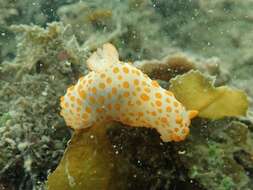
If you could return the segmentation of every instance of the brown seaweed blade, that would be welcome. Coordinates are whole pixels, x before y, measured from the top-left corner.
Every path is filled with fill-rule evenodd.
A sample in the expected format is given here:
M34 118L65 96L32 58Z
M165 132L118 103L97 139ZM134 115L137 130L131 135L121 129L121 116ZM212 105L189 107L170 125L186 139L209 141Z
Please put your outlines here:
M188 109L194 109L199 111L199 116L204 118L215 119L221 118L227 116L245 116L247 112L248 108L248 102L246 94L240 90L230 88L226 86L217 87L217 88L212 85L213 81L207 78L198 71L191 71L183 75L177 77L171 81L171 85L170 89L175 95L178 100Z
M73 189L77 190L90 189L111 189L110 182L111 176L113 175L115 166L115 162L111 146L105 134L106 128L101 126L99 127L92 127L89 131L75 132L68 146L60 163L54 172L48 176L47 186L48 190L64 190Z

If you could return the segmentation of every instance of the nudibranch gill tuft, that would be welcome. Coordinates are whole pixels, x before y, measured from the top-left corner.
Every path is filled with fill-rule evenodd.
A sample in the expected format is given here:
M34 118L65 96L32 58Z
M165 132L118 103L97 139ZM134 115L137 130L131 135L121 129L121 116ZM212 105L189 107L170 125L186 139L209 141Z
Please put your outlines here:
M155 128L161 136L161 138L164 142L173 141L183 141L189 133L190 120L198 114L198 111L194 110L187 111L183 105L174 97L173 93L159 86L159 84L130 64L126 63L120 61L118 53L115 47L111 44L107 43L100 49L93 53L87 61L87 64L91 72L85 76L80 78L75 86L69 87L65 96L61 97L61 114L64 118L67 125L76 130L90 127L97 124L114 120L133 127L142 127Z

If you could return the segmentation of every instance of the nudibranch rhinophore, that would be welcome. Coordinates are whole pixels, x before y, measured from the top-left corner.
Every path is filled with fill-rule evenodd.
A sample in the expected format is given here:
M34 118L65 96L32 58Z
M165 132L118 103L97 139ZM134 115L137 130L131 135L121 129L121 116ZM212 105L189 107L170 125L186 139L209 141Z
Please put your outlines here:
M91 72L78 80L77 84L68 88L66 95L61 97L61 114L64 118L67 125L76 130L86 128L95 125L110 121L118 121L124 124L135 127L142 127L155 128L161 136L161 138L164 142L173 141L181 141L185 139L189 132L190 120L199 113L195 110L187 111L183 105L174 97L173 93L159 86L159 84L130 64L120 61L118 53L115 47L111 44L107 43L100 49L93 53L87 61L87 65Z

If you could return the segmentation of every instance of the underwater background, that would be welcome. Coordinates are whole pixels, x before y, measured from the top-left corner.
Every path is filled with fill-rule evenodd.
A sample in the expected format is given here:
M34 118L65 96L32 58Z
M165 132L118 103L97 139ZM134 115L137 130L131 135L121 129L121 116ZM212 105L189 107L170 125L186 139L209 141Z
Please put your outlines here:
M0 0L0 190L17 190L108 189L132 190L136 189L169 190L253 190L253 125L252 121L253 71L253 0L100 0L53 0L49 1L37 0ZM191 104L210 96L209 103L215 106L192 121L190 134L185 141L163 143L156 131L151 129L129 127L119 123L111 124L102 131L90 130L74 136L73 131L67 127L64 120L60 115L60 97L64 95L69 86L76 83L79 78L89 72L85 64L91 53L108 41L118 48L121 61L131 62L151 78L157 80L162 87L173 90L171 86L174 78L195 71L202 75L194 75L205 89L215 94L218 88L225 85L232 89L239 89L247 93L247 115L242 104L243 98L231 98L234 91L224 92L227 96L222 99L213 98L212 93L202 96L194 95ZM173 92L184 102L184 96L197 86L191 82L183 88L189 90L180 92L175 88ZM228 104L238 110L243 110L238 114L229 114L225 108ZM221 112L222 117L218 117Z

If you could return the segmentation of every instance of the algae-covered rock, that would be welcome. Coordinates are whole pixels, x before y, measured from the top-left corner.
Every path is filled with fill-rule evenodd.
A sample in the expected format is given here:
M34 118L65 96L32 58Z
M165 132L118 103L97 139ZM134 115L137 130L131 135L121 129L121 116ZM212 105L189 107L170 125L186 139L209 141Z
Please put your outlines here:
M55 22L49 23L46 29L39 27L35 25L14 25L10 28L17 34L19 42L17 49L17 54L14 61L11 65L13 69L19 69L15 77L18 79L25 72L34 71L40 73L44 68L44 72L53 74L57 68L56 65L63 70L60 72L64 72L64 67L68 67L72 64L81 64L85 67L83 63L87 52L81 50L75 36L72 35L68 26L64 26L61 22Z
M247 174L252 172L251 168L253 150L252 145L252 134L249 130L247 125L240 121L234 118L228 118L215 121L203 120L198 119L193 122L191 128L191 132L188 139L181 143L162 143L159 138L156 132L152 130L144 128L128 128L124 126L120 126L109 129L109 138L114 148L120 156L127 160L127 167L131 168L130 173L134 172L132 176L128 177L127 185L127 189L163 189L167 190L172 189L183 190L231 190L242 189L249 190L253 188L252 177ZM240 155L240 152L245 154Z
M198 70L204 73L215 77L214 86L223 85L227 83L230 79L230 77L227 72L220 68L221 62L220 58L214 57L209 58L199 57L195 56L188 53L188 54L175 49L171 49L169 53L165 57L160 60L155 59L149 60L144 60L136 61L132 64L141 70L153 79L158 79L167 82L174 77L178 75L183 74L191 70Z
M127 180L123 188L130 190L135 189L163 189L167 190L172 188L176 186L175 182L179 179L177 174L175 162L173 158L173 154L169 151L173 150L172 143L165 143L161 142L159 135L155 130L144 128L137 128L129 127L122 125L118 124L116 127L108 129L108 137L110 141L113 146L115 152L120 156L124 158L125 162L124 168L126 172Z
M181 76L176 77L175 79L171 80L171 84L170 89L175 95L178 100L188 109L193 109L199 111L199 116L201 117L213 119L221 118L227 116L245 116L248 108L248 103L246 94L243 91L234 89L224 86L218 87L214 87L212 79L205 78L200 72L196 71L194 72L190 72Z
M231 118L232 119L224 119L215 121L201 120L195 120L191 128L191 133L189 139L184 143L176 144L175 149L177 151L182 151L185 153L178 156L180 165L186 168L187 174L192 179L203 186L206 189L217 189L221 190L242 189L248 190L253 188L251 178L247 173L251 171L246 162L250 164L250 159L248 159L246 155L253 155L252 139L252 135L248 129L248 126L243 123ZM238 152L244 152L244 154L238 157Z
M196 69L196 65L194 60L190 57L181 53L171 53L173 54L167 56L161 60L150 60L136 61L132 64L141 70L150 77L156 79L158 78L160 80L168 81L179 74L182 74L191 70L192 69Z
M7 184L14 184L17 189L37 189L42 186L50 170L56 167L63 153L67 142L70 136L69 130L65 126L63 121L59 114L59 98L64 92L68 85L74 81L83 72L85 72L85 66L81 63L86 54L84 53L80 54L77 44L73 35L68 33L65 26L58 23L52 23L45 29L35 26L20 25L13 28L17 33L18 50L15 59L1 64L0 73L0 134L1 138L0 143L0 181L4 181Z
M104 0L97 0L95 1L79 1L68 4L61 7L57 10L57 14L62 22L71 26L75 35L80 43L83 44L82 47L89 50L93 50L107 42L112 42L119 47L120 54L125 59L131 59L133 60L147 58L158 58L165 55L170 47L170 39L166 37L166 36L162 30L162 24L161 16L154 11L153 5L150 1L142 0L135 0L118 2L118 0L111 0L104 4Z
M231 70L231 73L233 73L233 76L235 80L232 81L233 85L241 89L244 89L247 93L249 96L249 100L251 112L253 109L253 98L252 100L253 94L253 89L251 84L253 84L253 79L252 75L253 69L253 57L251 53L250 53L247 55L241 60L243 62L233 65L233 66Z

